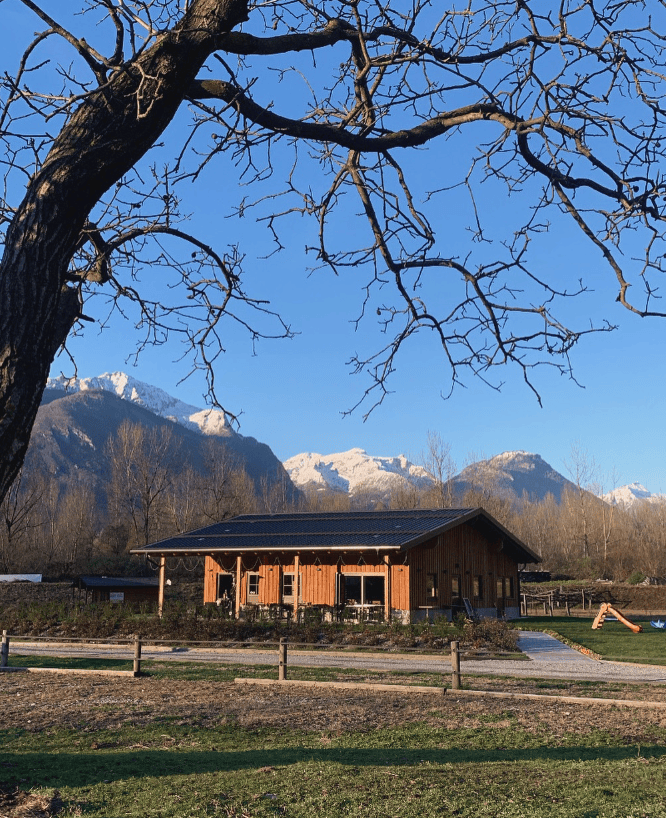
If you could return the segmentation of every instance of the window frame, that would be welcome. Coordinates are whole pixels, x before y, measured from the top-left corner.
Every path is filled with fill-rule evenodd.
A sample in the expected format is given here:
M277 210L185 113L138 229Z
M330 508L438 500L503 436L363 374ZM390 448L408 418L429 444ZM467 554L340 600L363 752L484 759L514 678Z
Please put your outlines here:
M346 586L346 578L357 577L360 579L361 591L361 600L353 604L355 604L361 607L367 607L371 605L385 605L386 595L386 574L383 572L342 572L338 575L341 577L340 584L340 592L341 602L345 605L350 604L347 599ZM378 602L371 602L367 600L366 583L366 579L382 579L382 599Z
M294 590L295 579L296 572L292 570L293 571L283 571L280 578L280 597L283 603L291 604L295 599ZM298 571L298 598L299 602L302 601L302 572ZM290 577L291 590L291 594L285 594L284 586L285 584L285 577Z
M483 599L483 575L474 575L472 579L472 595L474 599Z
M260 572L247 572L246 576L247 584L247 597L249 601L251 597L254 602L260 597L260 584L261 576ZM251 590L253 583L256 583L256 593Z

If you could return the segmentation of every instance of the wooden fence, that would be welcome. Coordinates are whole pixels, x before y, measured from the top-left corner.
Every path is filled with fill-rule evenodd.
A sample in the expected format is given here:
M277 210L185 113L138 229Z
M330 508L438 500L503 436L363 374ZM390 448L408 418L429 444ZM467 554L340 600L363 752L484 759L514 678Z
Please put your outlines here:
M45 672L49 673L96 674L137 677L141 675L142 650L143 642L139 635L130 640L122 640L122 644L134 645L133 671L80 669L44 667L10 667L8 663L12 636L3 629L0 650L0 671L15 672ZM288 677L288 638L281 637L279 643L271 642L261 643L261 646L278 646L277 659L278 681L286 681ZM451 674L452 689L459 690L462 685L459 642L454 640L450 644ZM95 643L85 639L66 639L67 644L74 642L90 645ZM230 643L214 643L218 646L239 647L238 641ZM317 647L307 643L293 643L293 647ZM336 650L336 645L322 645L318 647L329 650ZM257 643L247 642L241 644L258 648ZM51 643L59 641L51 638L40 638ZM169 640L149 640L153 643L163 643ZM210 642L196 642L187 644L203 644L210 646ZM339 650L345 650L348 646L340 646ZM115 644L121 645L121 640L115 640ZM104 644L108 644L109 640L105 640ZM354 646L359 649L364 646ZM365 649L373 652L372 648ZM383 652L388 652L385 648Z

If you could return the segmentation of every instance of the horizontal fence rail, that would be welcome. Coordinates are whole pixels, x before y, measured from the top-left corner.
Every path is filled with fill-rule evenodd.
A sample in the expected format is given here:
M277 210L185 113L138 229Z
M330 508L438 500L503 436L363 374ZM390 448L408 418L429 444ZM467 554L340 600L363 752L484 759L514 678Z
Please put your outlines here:
M441 655L443 651L427 651L413 648L398 650L381 646L370 646L288 642L288 638L282 636L279 641L224 641L145 639L139 636L95 639L57 637L35 637L10 635L3 629L0 650L0 671L29 670L35 672L106 673L116 675L130 675L137 677L141 675L142 651L146 646L169 644L176 648L188 645L203 645L210 648L228 648L251 647L255 649L277 649L277 659L278 681L286 681L288 676L288 646L295 648L305 648L323 651L356 652L360 649L370 652L394 653L417 652L424 654ZM19 647L21 643L37 641L64 646L72 644L94 647L134 647L133 671L78 670L50 668L17 668L8 666L10 642ZM451 641L450 646L451 672L451 681L452 689L461 690L460 654L458 641Z

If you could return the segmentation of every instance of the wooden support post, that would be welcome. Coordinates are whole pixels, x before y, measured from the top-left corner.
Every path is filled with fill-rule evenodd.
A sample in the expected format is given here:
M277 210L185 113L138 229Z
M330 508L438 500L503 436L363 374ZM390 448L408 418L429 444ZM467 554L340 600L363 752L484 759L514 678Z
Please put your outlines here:
M241 580L242 558L239 554L236 559L236 570L235 593L234 615L236 620L240 619L241 596Z
M141 649L142 647L141 638L138 634L135 638L135 645L133 665L133 673L135 677L140 676L141 666Z
M158 617L162 619L164 604L165 575L166 567L166 558L163 554L160 558L159 571L158 605Z
M0 667L7 667L8 663L9 649L10 641L7 630L2 630L2 640L0 650Z
M287 646L288 640L286 637L281 637L279 647L278 676L278 681L283 681L287 679L288 661L288 650Z
M384 615L386 623L390 623L391 619L391 571L390 558L389 554L384 555L385 577L385 598Z
M297 553L294 558L294 593L293 612L294 622L298 624L299 618L299 595L301 590L300 585L300 574L299 570L300 566L300 561L299 556Z
M568 598L567 598L565 603L566 609L566 614L568 618L571 614L570 613L570 606Z
M451 641L451 648L452 680L452 689L457 690L461 689L460 657L459 648L459 641Z

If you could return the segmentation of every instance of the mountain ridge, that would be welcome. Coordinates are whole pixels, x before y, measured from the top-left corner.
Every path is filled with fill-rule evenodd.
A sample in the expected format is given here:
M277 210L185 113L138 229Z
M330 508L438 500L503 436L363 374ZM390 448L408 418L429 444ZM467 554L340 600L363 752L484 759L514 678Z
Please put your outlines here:
M206 435L225 436L240 435L232 429L224 412L218 409L210 408L202 409L179 400L161 389L134 378L122 372L114 372L88 378L68 378L63 375L48 379L46 389L60 391L70 394L89 391L104 391L109 392L126 401L143 407L163 418Z
M134 407L130 413L140 410L149 413L135 421L150 425L154 416L196 435L225 440L234 451L243 448L243 440L248 449L266 446L271 456L262 456L264 467L273 458L276 473L284 468L294 485L303 491L316 493L331 492L353 496L361 492L384 500L395 492L407 489L426 490L435 486L436 480L423 466L413 463L403 454L392 456L372 456L360 447L331 454L304 452L290 457L281 464L268 446L234 431L223 411L216 409L202 409L173 397L163 390L118 371L87 378L68 378L61 376L49 379L40 411L44 419L55 413L45 407L65 397L103 393ZM522 450L512 450L470 464L451 477L450 490L459 501L471 489L481 487L515 503L524 498L542 500L550 493L559 503L565 490L577 490L576 485L558 472L539 455ZM52 419L54 436L58 438L44 464L58 473L70 472L80 478L76 471L68 468L66 449L80 451L74 460L79 461L81 451L87 447L89 456L100 443L94 429L83 429L80 412L76 423L64 430L62 422ZM603 501L629 508L637 503L665 501L666 495L653 494L639 483L632 483L604 494ZM44 421L37 422L32 449L40 450L40 436L44 437ZM117 409L106 408L115 416ZM109 425L117 429L115 421Z

